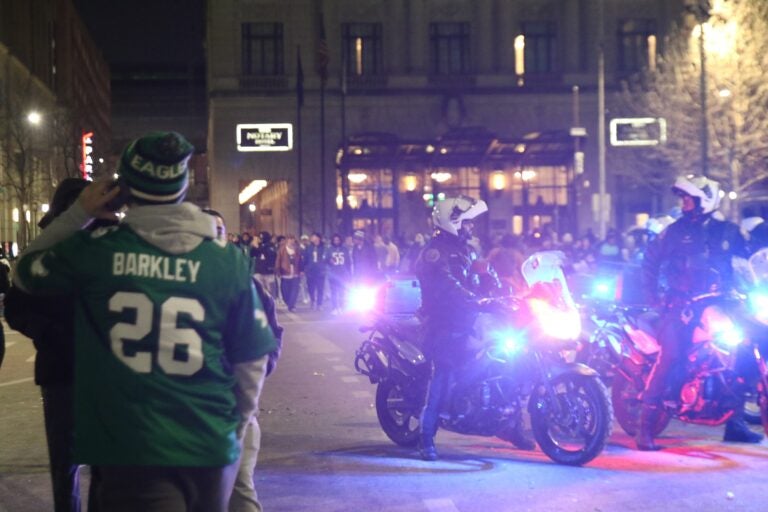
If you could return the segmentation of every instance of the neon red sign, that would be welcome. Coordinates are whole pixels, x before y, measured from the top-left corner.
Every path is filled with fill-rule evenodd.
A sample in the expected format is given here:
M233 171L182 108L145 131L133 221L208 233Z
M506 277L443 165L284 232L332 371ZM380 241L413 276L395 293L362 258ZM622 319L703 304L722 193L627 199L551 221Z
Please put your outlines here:
M93 155L92 157L93 149L92 144L93 132L83 133L81 141L82 157L81 173L83 178L84 179L91 181L93 172Z

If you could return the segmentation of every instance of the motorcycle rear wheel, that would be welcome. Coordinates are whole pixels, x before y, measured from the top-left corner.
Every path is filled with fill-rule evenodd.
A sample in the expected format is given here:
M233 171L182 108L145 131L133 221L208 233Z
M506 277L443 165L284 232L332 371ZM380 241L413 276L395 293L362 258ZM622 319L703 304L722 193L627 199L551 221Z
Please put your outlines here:
M411 448L417 446L419 433L419 417L422 406L422 400L417 400L412 390L404 389L401 385L390 380L385 380L378 384L376 394L376 410L378 419L381 426L388 438L398 445Z
M615 418L625 433L632 437L636 436L638 431L639 425L640 411L642 403L639 397L642 390L637 388L636 384L620 374L616 374L611 389L612 402L614 410ZM666 410L662 410L659 414L652 433L653 437L660 435L666 428L671 420L671 416Z
M558 463L566 465L580 466L590 461L601 453L610 435L612 427L612 409L607 390L599 378L572 373L560 375L550 383L555 392L558 404L552 404L549 396L546 392L532 396L529 408L533 433L537 443L545 454Z

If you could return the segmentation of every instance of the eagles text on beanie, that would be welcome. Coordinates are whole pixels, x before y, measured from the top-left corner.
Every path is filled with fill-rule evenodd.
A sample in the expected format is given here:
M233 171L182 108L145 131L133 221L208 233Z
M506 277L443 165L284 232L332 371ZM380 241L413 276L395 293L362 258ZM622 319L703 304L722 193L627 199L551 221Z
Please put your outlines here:
M188 161L194 150L193 146L181 135L175 132L153 132L131 142L122 154L118 174L129 188L132 197L143 202L163 204L179 202L185 195L188 185Z

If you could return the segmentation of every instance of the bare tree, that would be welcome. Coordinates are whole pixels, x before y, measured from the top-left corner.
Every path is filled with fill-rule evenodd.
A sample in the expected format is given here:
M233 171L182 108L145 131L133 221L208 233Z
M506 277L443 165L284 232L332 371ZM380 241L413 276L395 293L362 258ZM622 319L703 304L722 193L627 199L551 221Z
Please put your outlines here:
M738 202L749 202L757 199L768 184L768 84L764 74L768 63L768 2L743 0L721 0L715 3L705 26L706 111L708 130L708 175L719 181L732 199L731 216L738 216ZM702 102L700 93L701 63L696 35L701 28L690 23L674 30L666 42L664 55L660 56L656 67L645 71L624 82L615 105L616 112L623 115L666 118L668 130L666 144L621 153L621 161L615 163L614 171L630 180L655 192L669 186L675 175L683 173L699 173L702 168L701 151Z
M69 177L80 177L82 173L80 167L82 159L78 151L80 147L78 143L82 134L73 109L66 105L59 103L54 109L51 121L52 130L48 131L50 135L48 139L55 156L54 163L54 170L57 180Z
M39 106L49 105L53 102L35 80L30 76L18 87L14 88L13 93L3 98L5 104L0 119L0 133L2 137L4 160L2 164L4 171L0 177L0 184L17 206L19 211L18 242L20 247L24 247L32 235L30 223L31 219L27 219L26 210L33 211L40 199L47 200L52 180L51 155L42 126L35 125L34 120L28 117L30 106L35 105Z

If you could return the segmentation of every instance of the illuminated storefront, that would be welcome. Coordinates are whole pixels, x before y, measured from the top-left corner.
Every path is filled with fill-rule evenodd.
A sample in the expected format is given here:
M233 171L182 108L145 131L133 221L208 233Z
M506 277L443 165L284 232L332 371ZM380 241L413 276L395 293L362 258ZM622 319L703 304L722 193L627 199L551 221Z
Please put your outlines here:
M429 213L435 201L448 196L464 194L483 199L489 203L490 214L481 220L481 230L486 234L511 232L521 235L549 225L558 232L577 232L576 194L574 160L574 138L565 132L533 133L519 140L501 138L481 128L467 128L453 131L433 141L403 140L392 134L373 133L359 134L349 137L337 153L337 207L346 229L364 229L381 234L401 234L408 237L417 232L430 232Z

